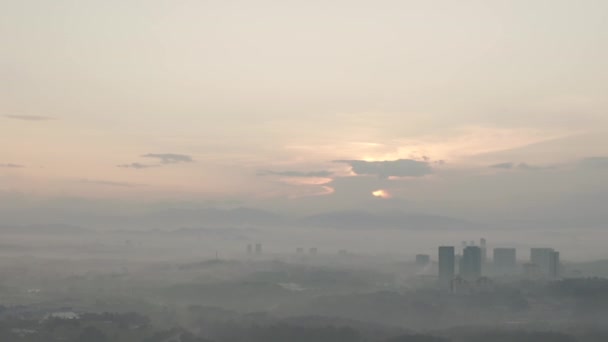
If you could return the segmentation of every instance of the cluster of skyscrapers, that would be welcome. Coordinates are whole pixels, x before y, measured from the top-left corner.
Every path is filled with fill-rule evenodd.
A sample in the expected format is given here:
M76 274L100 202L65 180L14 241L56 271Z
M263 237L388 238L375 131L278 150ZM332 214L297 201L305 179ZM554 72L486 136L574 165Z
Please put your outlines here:
M523 268L523 275L528 278L547 279L554 279L560 276L560 253L551 248L530 248L530 260L519 267L517 256L517 250L513 248L494 248L492 261L488 261L487 252L487 243L485 239L481 239L478 246L474 241L462 243L461 253L457 253L456 246L438 246L438 280L441 287L445 289L454 289L454 284L483 284L487 282L489 276L512 276L518 274ZM428 270L432 272L432 263L431 256L426 254L417 254L416 259L416 264L418 268L428 274ZM247 255L262 255L262 243L247 244ZM309 255L316 255L318 251L317 247L312 247L307 250ZM305 255L305 249L300 247L295 250L298 255ZM348 255L347 250L341 250L338 255Z
M439 246L438 251L438 278L440 286L446 289L451 288L455 280L462 282L477 282L486 275L493 275L497 276L514 275L518 273L517 253L515 248L494 248L493 253L493 259L491 263L487 261L487 251L485 239L481 239L479 247L472 243L463 243L462 254L457 254L455 246ZM524 275L528 277L555 279L559 276L560 264L560 254L552 248L531 248L530 253L530 262L523 264ZM416 264L420 266L430 263L430 257L426 255L416 255Z

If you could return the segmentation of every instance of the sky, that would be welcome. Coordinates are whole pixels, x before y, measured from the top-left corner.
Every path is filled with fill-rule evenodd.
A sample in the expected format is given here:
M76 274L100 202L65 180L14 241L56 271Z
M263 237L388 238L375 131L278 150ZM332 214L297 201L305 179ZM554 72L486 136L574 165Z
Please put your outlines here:
M0 204L23 209L33 205L66 205L66 199L112 203L158 202L232 204L300 214L334 210L406 210L484 219L505 218L600 224L606 217L602 206L608 195L608 2L601 0L452 1L376 0L285 1L117 0L0 0Z

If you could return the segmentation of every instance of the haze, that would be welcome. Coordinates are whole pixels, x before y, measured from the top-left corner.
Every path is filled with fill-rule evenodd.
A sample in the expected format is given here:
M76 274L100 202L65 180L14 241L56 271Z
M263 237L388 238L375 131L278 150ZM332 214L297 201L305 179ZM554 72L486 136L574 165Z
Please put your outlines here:
M0 0L0 341L139 342L595 342L608 340L608 255L606 251L608 210L608 0L533 0L331 0L321 1L257 0Z
M604 1L460 1L332 1L328 2L228 1L82 1L4 1L1 8L0 179L4 217L18 216L12 223L29 223L44 212L46 223L96 223L92 216L84 222L66 222L65 211L77 211L82 217L84 205L91 216L128 215L164 206L176 208L247 207L300 217L330 211L394 211L452 216L508 230L512 221L551 230L603 227L606 219L608 148L606 109L608 6Z

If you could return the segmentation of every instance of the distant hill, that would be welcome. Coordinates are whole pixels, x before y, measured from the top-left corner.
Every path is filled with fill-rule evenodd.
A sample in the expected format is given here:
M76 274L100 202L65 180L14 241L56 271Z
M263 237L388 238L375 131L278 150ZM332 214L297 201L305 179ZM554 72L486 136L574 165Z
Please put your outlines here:
M34 233L38 234L42 233L55 234L67 234L82 233L89 232L89 230L83 227L75 225L61 224L37 224L35 225L4 225L0 226L0 231L3 232L26 233Z
M166 231L176 233L189 234L210 233L235 238L243 237L256 228L267 228L312 227L342 229L364 229L447 230L477 228L481 225L466 220L437 215L406 213L395 210L383 213L360 210L342 211L330 211L304 217L285 216L261 209L239 207L231 209L205 208L171 208L156 210L138 214L121 216L97 214L92 215L84 214L77 216L64 216L60 222L50 222L46 224L21 225L17 224L0 226L0 231L7 231L41 233L49 232L58 233L69 233L86 232L85 226L91 230L110 229L117 231ZM63 224L68 221L74 224Z
M608 260L597 260L595 261L565 264L566 271L570 271L580 276L591 277L589 276L598 277L608 277ZM567 276L572 274L566 274Z
M464 220L442 216L421 214L410 214L395 212L380 214L371 213L363 211L341 211L337 212L329 212L311 216L298 220L301 225L346 229L371 229L375 228L394 229L406 229L410 230L423 229L464 229L477 227L478 224Z

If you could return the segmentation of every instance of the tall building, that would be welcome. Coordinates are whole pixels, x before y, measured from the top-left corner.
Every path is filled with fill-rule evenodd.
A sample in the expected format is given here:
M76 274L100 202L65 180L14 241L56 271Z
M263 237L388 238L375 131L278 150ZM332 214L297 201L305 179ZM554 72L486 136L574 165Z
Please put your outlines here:
M303 254L304 252L304 248L299 247L299 248L296 249L296 253L299 254Z
M463 252L464 250L467 246L467 244L468 246L467 241L462 241L461 244L461 248Z
M257 243L255 246L255 253L259 255L260 254L262 254L262 245L261 243Z
M482 260L482 264L485 264L487 260L487 242L485 238L481 238L480 241L481 254Z
M555 278L559 276L560 260L560 256L558 252L551 248L531 248L530 253L530 263L537 265L540 275L546 277Z
M309 254L314 255L316 255L318 253L318 249L315 247L309 249Z
M440 286L445 289L451 289L451 283L454 277L455 273L455 248L452 246L440 246L438 249L438 277Z
M510 275L515 273L517 269L516 252L516 248L495 248L493 251L493 266L494 272L498 275Z
M482 255L481 248L477 246L468 246L464 250L460 266L460 276L466 280L475 281L481 277Z
M552 276L555 277L555 278L560 277L561 271L560 254L558 251L554 251L553 256L551 272Z
M247 247L247 254L251 255L253 252L253 248L252 244L248 244Z
M420 254L416 255L416 266L420 268L423 268L430 264L430 256L426 254Z

